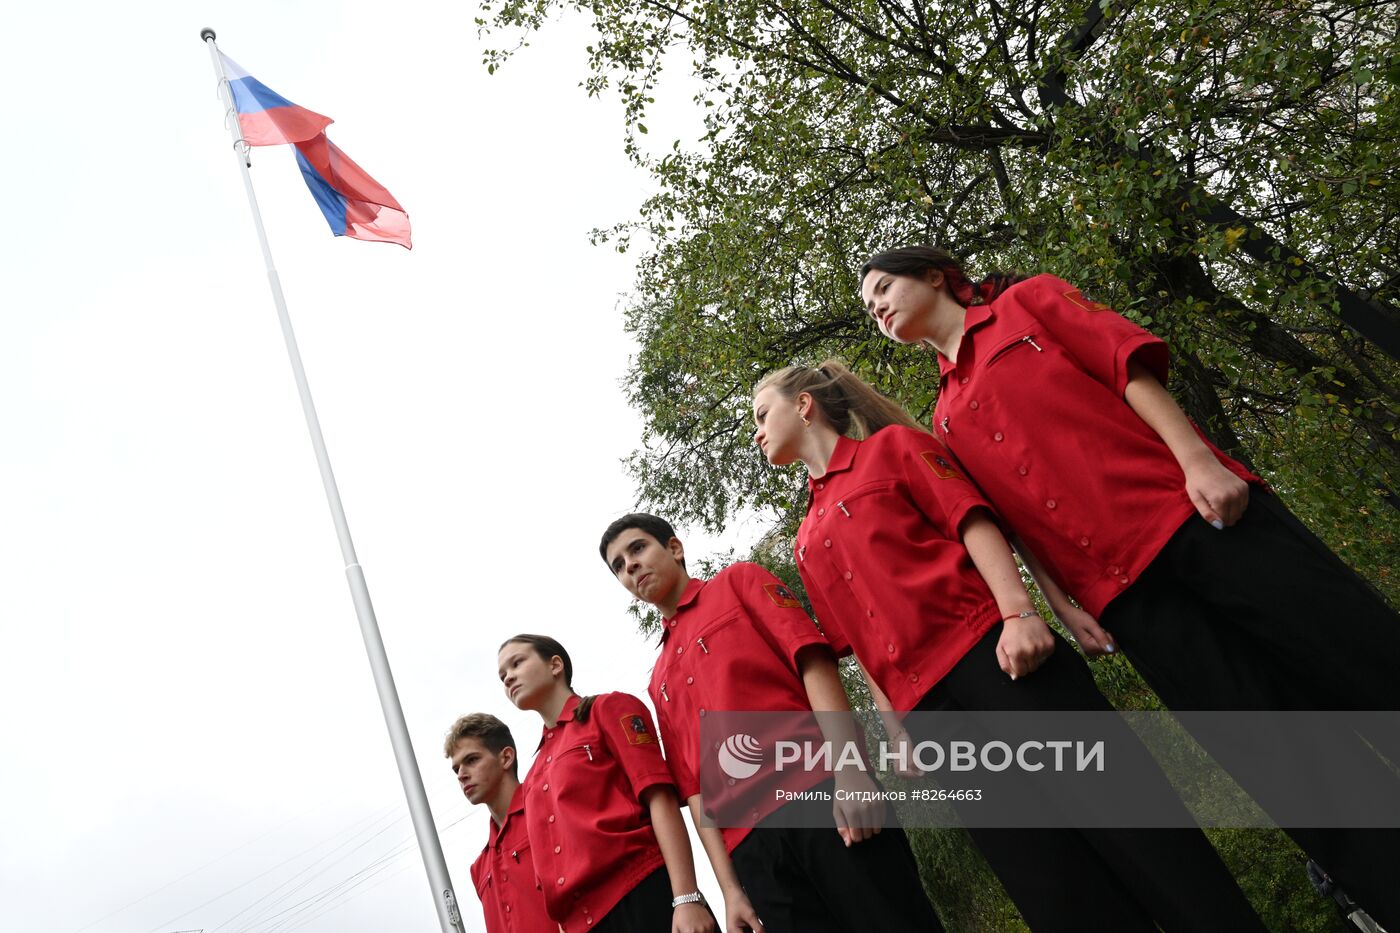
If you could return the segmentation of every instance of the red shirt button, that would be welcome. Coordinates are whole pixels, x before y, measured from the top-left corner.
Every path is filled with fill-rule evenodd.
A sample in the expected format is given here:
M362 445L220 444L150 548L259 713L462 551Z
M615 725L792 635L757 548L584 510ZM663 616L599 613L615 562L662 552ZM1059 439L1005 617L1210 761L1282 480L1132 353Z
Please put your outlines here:
M820 516L824 515L824 511L825 511L824 507L818 509L818 513L816 513Z
M1126 576L1119 576L1119 582L1125 585L1129 583L1129 578Z
M549 732L546 737L550 739L554 738L554 732Z
M544 791L548 791L549 789L549 784L545 782L542 786L542 790Z
M1045 504L1047 509L1053 510L1057 508L1057 504L1056 500L1052 499L1048 499Z
M556 820L556 816L552 814L548 817L548 822L553 824Z
M969 381L969 377L962 377L959 381L961 385L966 385Z
M911 674L910 679L911 683L917 683L919 680L919 674Z
M703 708L702 707L699 711L699 716L701 717L705 717L707 713L707 711Z
M565 883L565 878L561 876L557 880L556 884L559 886L563 886Z
M1081 537L1079 540L1079 546L1087 548L1090 544L1090 539L1087 537Z
M504 908L507 913L511 912L511 908L512 909L511 905L505 905L505 908Z
M1002 442L1004 440L1004 436L1002 432L996 432L993 436L994 441L998 442Z
M552 762L552 756L547 756L546 761L548 762Z
M678 655L682 653L683 651L683 646L677 646L676 651Z
M687 684L693 684L694 680L693 676L691 677L687 677Z
M830 548L831 546L831 540L829 539L825 539L823 543L825 547Z
M824 482L820 482L816 484L816 489L820 490L824 489Z
M845 579L850 580L854 577L851 571L845 571Z
M1107 568L1110 575L1116 575L1121 572L1121 568L1116 565L1111 565Z
M979 407L979 403L976 399L969 402L969 408L972 410L977 410Z
M561 847L556 845L554 849L555 854L559 854L561 851Z
M1018 473L1022 476L1026 476L1029 471L1027 466L1022 465L1018 469Z
M964 550L942 546L955 532L925 515L941 515L969 500L983 502L959 474L944 475L952 465L951 456L940 463L941 450L928 435L898 428L875 433L868 441L839 438L831 460L831 510L841 497L851 507L851 496L878 483L901 494L868 496L860 500L861 514L850 513L872 527L888 528L892 534L872 537L855 522L833 510L831 524L815 514L824 501L813 502L799 539L804 545L830 539L833 553L825 561L818 557L798 565L810 593L833 617L827 631L834 645L849 646L859 656L884 657L891 665L880 668L878 681L896 710L914 709L930 681L923 673L949 669L958 658L948 656L956 642L969 637L966 619L982 618L995 611L993 596L959 556ZM875 580L894 581L927 579L932 562L941 580L945 573L951 582L934 595L916 584L886 587L890 593L865 594L865 584ZM964 433L987 450L995 424ZM911 481L932 467L942 479L935 482ZM925 514L907 506L908 496L932 510ZM1043 503L1047 491L1037 489L1031 501ZM839 540L842 549L838 561L833 549ZM944 384L952 383L964 373L955 373ZM858 591L853 581L858 575L863 582ZM1014 471L1019 461L1003 464Z

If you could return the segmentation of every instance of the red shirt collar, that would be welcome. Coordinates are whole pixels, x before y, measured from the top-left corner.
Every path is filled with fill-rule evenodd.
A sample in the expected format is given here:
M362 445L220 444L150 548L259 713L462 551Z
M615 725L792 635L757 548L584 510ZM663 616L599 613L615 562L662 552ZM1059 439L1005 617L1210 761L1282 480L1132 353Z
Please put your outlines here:
M966 309L963 340L965 341L967 334L993 318L994 316L991 303L971 306ZM956 367L955 361L950 361L940 351L937 355L939 367L940 380ZM959 349L961 353L962 342L960 342Z
M505 821L498 827L494 819L490 820L488 847L495 847L506 828L510 824L511 818L523 814L525 807L525 796L523 790L523 785L518 784L509 803Z
M678 602L678 613L696 599L699 592L709 581L696 578L690 578Z
M524 812L525 805L525 795L523 791L523 785L518 783L516 790L513 795L507 811L508 816Z
M838 437L837 442L828 463L826 472L820 477L809 477L809 491L815 490L817 484L825 481L831 474L844 471L851 467L855 452L860 442L844 435Z
M678 621L679 614L697 598L700 591L707 585L709 581L692 577L688 582L678 602L676 615L670 619L663 619L660 642L664 643L668 638L672 629L672 622Z
M542 731L542 737L541 744L551 731L564 723L573 721L574 717L574 713L582 698L576 693L570 695L562 708L557 722L552 726L545 726Z

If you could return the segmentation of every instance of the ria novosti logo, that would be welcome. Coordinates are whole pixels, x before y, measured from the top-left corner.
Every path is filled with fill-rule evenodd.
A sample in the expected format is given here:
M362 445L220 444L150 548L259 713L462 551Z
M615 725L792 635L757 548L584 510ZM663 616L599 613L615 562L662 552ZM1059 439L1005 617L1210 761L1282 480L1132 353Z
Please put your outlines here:
M763 745L750 734L740 733L729 736L720 746L717 755L720 768L728 777L738 780L750 778L760 770L763 760Z

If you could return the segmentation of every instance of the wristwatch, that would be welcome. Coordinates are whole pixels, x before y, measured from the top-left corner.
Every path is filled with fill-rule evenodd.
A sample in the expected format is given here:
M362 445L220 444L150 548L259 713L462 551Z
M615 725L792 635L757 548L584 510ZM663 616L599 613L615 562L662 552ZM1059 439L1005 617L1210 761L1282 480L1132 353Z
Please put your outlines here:
M698 903L703 905L706 903L703 893L697 891L675 897L672 902L672 907L675 908L685 904Z

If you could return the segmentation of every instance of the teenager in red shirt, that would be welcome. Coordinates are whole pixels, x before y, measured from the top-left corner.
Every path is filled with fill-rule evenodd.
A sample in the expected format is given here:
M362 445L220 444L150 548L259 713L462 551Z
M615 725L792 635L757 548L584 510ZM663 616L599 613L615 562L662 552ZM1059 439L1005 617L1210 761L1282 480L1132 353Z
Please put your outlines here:
M1083 660L1038 617L989 505L952 463L941 444L893 402L881 396L834 360L815 368L791 366L760 381L754 395L755 440L772 465L803 462L809 473L808 508L795 542L795 558L817 617L834 647L854 654L893 710L1110 710ZM1199 830L1067 829L971 829L971 834L1033 930L1264 930L1210 843ZM1149 766L1139 779L1142 800L1184 811L1160 772ZM1116 736L1115 755L1151 760L1137 741Z
M487 933L558 933L558 924L548 916L544 898L535 874L524 817L524 795L519 788L517 751L509 727L495 716L475 712L459 718L448 731L444 744L444 754L450 761L464 795L473 805L486 804L492 818L487 843L471 867L471 875L482 906Z
M688 576L683 545L668 522L654 515L633 512L608 525L600 543L600 555L629 593L657 608L663 619L659 655L652 673L650 692L670 765L725 894L727 929L788 933L831 933L866 928L888 933L936 933L943 930L923 890L912 851L902 830L884 828L886 803L876 800L877 785L861 769L839 769L834 780L835 826L792 825L778 791L803 793L828 778L821 768L782 777L763 769L742 781L707 788L702 801L701 724L708 712L792 713L784 739L819 744L826 738L839 748L858 739L850 715L814 718L811 711L851 712L830 645L791 592L766 569L747 561L731 564L707 581ZM743 825L714 828L702 813L743 813Z
M1164 342L1054 276L995 277L975 287L949 254L926 246L878 253L861 269L861 300L883 334L899 342L926 345L937 352L941 385L933 418L937 432L1026 547L1023 556L1061 618L1090 655L1122 649L1167 706L1176 709L1264 710L1269 709L1400 710L1400 619L1378 594L1317 540L1250 471L1206 442L1165 389L1169 353ZM1289 832L1377 921L1400 930L1400 832L1290 828ZM1392 754L1394 736L1367 736Z
M518 635L503 644L498 655L498 672L507 696L517 708L536 711L544 722L542 738L524 787L526 820L535 869L549 914L565 933L665 933L717 933L716 923L697 887L689 841L680 813L674 785L660 748L650 714L638 698L621 692L579 697L571 688L572 662L562 645L545 635Z

